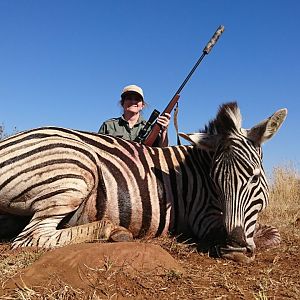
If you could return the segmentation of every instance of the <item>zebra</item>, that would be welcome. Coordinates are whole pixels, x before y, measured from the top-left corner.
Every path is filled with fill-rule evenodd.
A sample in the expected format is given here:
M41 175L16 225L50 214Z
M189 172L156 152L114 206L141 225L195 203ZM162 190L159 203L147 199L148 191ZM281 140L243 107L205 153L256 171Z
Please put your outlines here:
M0 141L0 237L22 218L29 220L12 241L12 248L31 246L50 248L76 243L98 241L126 241L143 237L155 237L172 233L177 235L183 234L194 239L206 249L217 249L218 255L225 257L231 253L254 253L258 213L268 205L268 185L262 164L262 156L261 145L275 134L287 116L287 109L281 109L265 120L248 130L242 128L242 117L237 102L229 102L220 106L215 118L208 123L203 130L192 134L179 133L191 144L158 148L124 140L120 138L83 131L51 126L38 128L18 133ZM268 245L279 244L280 236L275 227L266 227L269 235ZM9 228L4 226L10 219Z

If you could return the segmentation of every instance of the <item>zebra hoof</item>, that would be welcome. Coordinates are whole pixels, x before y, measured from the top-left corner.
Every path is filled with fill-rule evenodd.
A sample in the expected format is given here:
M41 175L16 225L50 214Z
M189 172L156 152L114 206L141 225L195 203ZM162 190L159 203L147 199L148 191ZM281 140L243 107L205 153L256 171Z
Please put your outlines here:
M117 229L113 231L112 232L110 236L109 241L116 242L128 242L133 241L133 237L132 233L125 229Z

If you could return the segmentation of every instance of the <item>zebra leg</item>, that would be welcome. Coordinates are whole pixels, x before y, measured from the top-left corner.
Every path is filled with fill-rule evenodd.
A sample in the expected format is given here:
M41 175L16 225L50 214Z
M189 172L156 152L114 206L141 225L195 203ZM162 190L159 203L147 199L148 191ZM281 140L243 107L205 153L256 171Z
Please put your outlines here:
M120 242L131 241L133 240L133 236L131 232L127 229L123 227L119 226L114 226L114 227L111 232L109 238L110 241L116 242Z
M106 240L119 241L131 241L133 238L132 234L126 229L122 227L114 225L110 220L103 220L67 228L56 230L58 225L65 216L55 216L43 219L39 218L33 218L20 234L14 240L12 246L13 248L34 246L35 247L49 248L65 246L65 245L85 242L108 241Z
M59 230L56 229L58 225L65 216L61 215L62 216L56 216L44 218L40 217L33 217L29 224L25 227L23 231L14 239L12 246L13 248L24 247L36 247L49 248L63 246L69 244L75 243L79 243L85 241L89 241L95 236L94 232L98 229L93 226L89 227L82 225L82 229L81 226L68 228Z
M102 220L76 226L67 228L68 229L62 229L62 231L67 230L73 230L74 236L71 243L74 243L104 241L118 242L131 241L133 240L133 234L127 229L121 226L116 225L107 218ZM86 231L85 235L80 234L84 231Z
M126 229L116 225L105 217L105 213L101 220L97 220L96 197L98 191L94 188L99 185L92 185L90 181L89 186L83 183L79 189L75 186L70 189L69 185L65 187L61 185L59 191L49 193L49 197L38 196L43 199L39 201L32 201L32 207L35 212L29 223L13 242L13 248L30 246L34 246L46 248L58 247L75 243L99 241L100 240L108 240L117 241L132 240L132 234ZM63 222L71 216L71 219L65 223Z

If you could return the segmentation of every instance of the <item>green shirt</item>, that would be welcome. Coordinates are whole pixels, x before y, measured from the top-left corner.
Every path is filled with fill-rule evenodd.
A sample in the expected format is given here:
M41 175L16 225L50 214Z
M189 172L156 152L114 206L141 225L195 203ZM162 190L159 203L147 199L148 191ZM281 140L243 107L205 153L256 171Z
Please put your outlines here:
M139 118L136 124L131 128L129 127L129 123L121 115L121 117L109 119L102 124L98 132L98 133L102 134L106 134L132 141L134 141L138 135L141 129L145 126L146 122L146 121L141 115ZM150 127L147 133L152 129Z

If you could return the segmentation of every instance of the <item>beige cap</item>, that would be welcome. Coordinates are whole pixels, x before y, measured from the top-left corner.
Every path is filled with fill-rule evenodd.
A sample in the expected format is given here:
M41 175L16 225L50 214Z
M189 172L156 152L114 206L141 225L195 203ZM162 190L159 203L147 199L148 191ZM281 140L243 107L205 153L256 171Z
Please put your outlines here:
M125 87L124 87L121 95L122 99L123 97L126 93L133 92L139 94L141 96L143 101L144 101L144 96L142 88L138 87L140 86L134 85L129 85Z

